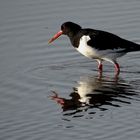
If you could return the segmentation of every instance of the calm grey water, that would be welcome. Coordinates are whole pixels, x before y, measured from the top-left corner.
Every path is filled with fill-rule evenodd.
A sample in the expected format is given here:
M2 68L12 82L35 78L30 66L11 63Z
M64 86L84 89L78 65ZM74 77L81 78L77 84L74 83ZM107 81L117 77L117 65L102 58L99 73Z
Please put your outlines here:
M47 42L60 28L61 24L66 21L72 21L78 23L84 27L89 27L108 31L116 34L124 38L140 44L140 1L138 0L90 0L71 0L67 1L63 0L1 0L0 9L0 140L53 140L57 139L66 140L94 140L127 140L139 140L140 136L140 52L131 53L119 59L122 71L119 77L115 77L113 66L108 63L105 63L103 76L99 76L97 70L97 65L95 61L88 59L84 57L74 50L67 37L63 36L49 46ZM55 95L52 91L57 93L59 99L51 99Z

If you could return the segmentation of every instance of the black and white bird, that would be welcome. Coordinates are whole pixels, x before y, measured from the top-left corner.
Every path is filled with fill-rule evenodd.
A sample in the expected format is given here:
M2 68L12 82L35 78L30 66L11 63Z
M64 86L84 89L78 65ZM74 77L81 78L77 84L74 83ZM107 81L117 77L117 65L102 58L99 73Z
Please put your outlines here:
M89 58L97 60L98 64L98 68L101 73L102 71L102 62L104 61L108 61L114 64L116 72L119 73L120 71L120 67L118 63L117 62L117 58L122 56L129 52L138 51L140 51L140 45L124 39L118 36L108 32L104 31L87 28L84 28L84 29L79 25L72 22L66 22L61 25L61 30L52 37L49 41L49 43L53 42L56 39L63 34L68 36L71 42L75 49L85 56Z

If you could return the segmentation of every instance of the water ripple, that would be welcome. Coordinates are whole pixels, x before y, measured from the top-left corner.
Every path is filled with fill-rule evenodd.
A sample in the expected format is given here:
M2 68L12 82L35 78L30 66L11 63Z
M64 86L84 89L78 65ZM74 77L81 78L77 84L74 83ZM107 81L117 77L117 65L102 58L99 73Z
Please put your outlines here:
M79 23L84 27L90 27L98 29L105 30L115 33L125 38L139 43L140 30L140 1L136 0L119 0L115 1L109 0L93 0L81 1L75 0L68 1L60 0L56 1L52 0L11 0L13 1L2 0L0 6L0 14L1 18L0 23L0 84L0 139L5 140L13 140L17 139L24 140L49 140L56 139L69 140L73 138L78 140L93 139L103 140L121 139L134 140L139 139L140 135L139 126L140 110L139 101L140 86L139 69L140 65L139 60L139 52L135 53L131 53L120 59L121 73L118 78L114 77L114 69L112 65L105 63L103 77L99 76L97 72L97 66L96 62L85 58L76 52L70 43L67 37L61 37L51 45L46 44L50 37L59 30L62 23L69 20ZM50 97L51 95L59 105L52 101ZM52 94L53 91L58 94Z
M96 77L89 76L85 77L81 77L80 81L77 82L79 86L73 87L73 91L69 94L70 98L71 99L64 98L59 96L58 93L54 92L56 94L51 98L54 100L59 104L61 105L64 112L64 115L69 115L75 117L80 117L84 116L81 114L80 116L79 114L89 110L92 111L87 113L91 114L95 114L97 110L96 109L103 111L105 111L109 109L111 107L120 107L124 105L122 104L131 104L131 101L135 100L136 101L140 101L138 94L133 89L130 84L125 83L125 81L121 79L114 79L116 78L111 79L107 77ZM90 109L94 108L93 109L93 110ZM90 113L93 112L95 113ZM95 108L95 112L94 110ZM69 111L70 109L70 113Z

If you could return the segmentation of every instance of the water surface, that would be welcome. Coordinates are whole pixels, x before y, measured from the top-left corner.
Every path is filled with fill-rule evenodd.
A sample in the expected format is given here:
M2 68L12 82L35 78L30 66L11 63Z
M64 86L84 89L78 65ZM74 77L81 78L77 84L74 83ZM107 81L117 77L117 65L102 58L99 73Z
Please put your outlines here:
M60 139L65 140L78 139L83 140L87 139L92 140L114 140L118 139L137 140L140 138L140 64L140 52L136 52L130 53L118 60L121 66L121 74L116 78L113 66L108 63L104 62L104 71L101 77L98 73L96 62L84 57L74 50L67 37L63 36L50 45L46 43L60 28L61 24L66 21L72 21L78 23L84 27L89 27L108 31L116 34L124 38L140 44L140 1L136 0L131 1L119 0L115 1L111 0L97 0L77 1L73 0L69 1L59 0L14 0L10 1L6 0L2 0L0 6L0 90L0 139L5 140L49 140ZM57 99L50 97L56 95L53 92L57 93Z

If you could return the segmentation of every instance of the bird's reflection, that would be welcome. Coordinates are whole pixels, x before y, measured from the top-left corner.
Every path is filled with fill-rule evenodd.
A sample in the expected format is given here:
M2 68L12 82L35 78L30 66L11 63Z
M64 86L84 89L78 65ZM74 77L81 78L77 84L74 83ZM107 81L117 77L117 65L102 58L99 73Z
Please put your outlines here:
M80 78L81 79L77 82L77 86L74 87L72 92L70 94L70 99L65 99L67 98L60 97L56 91L53 91L53 95L50 97L54 100L60 105L61 105L64 112L68 115L72 115L82 111L86 111L89 109L93 108L97 108L101 110L101 111L108 110L109 106L116 107L120 107L124 104L130 104L133 98L132 96L136 95L136 94L130 85L120 78L117 77L113 78L105 77L99 76L101 77L88 75L89 76L84 76ZM72 110L72 112L67 113L68 110Z

